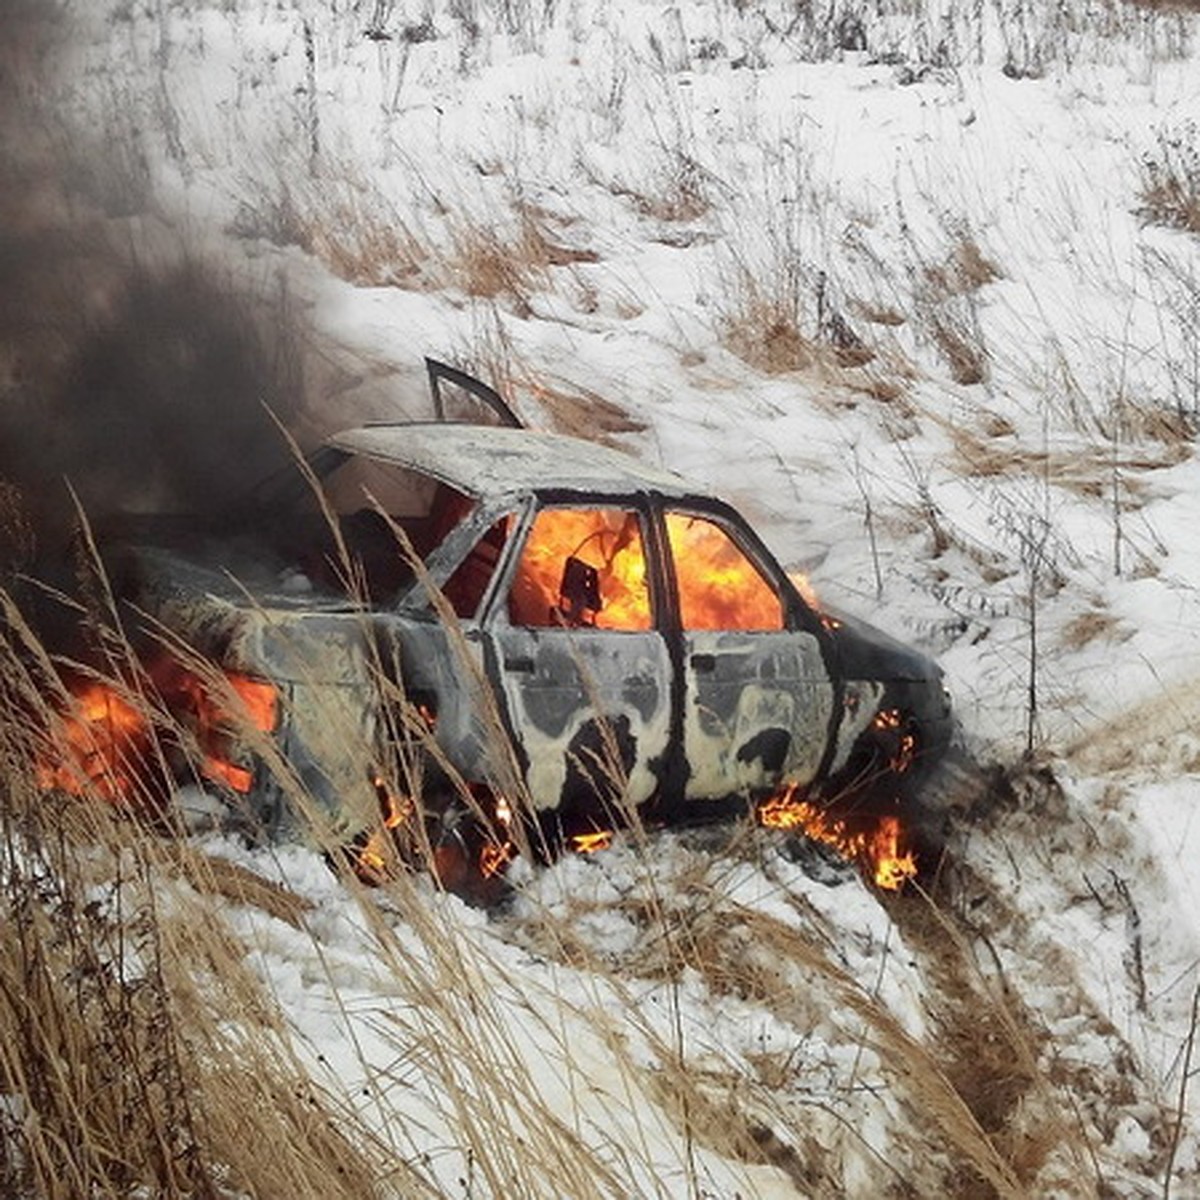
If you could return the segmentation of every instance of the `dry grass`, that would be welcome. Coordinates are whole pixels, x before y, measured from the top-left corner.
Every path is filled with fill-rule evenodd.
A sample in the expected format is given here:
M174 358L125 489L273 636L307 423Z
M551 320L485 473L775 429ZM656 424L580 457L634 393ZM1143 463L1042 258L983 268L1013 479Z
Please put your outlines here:
M1061 637L1061 641L1064 647L1072 651L1080 650L1097 640L1104 639L1110 642L1121 640L1122 628L1120 619L1109 612L1099 609L1092 609L1076 616L1064 627Z
M261 238L279 246L295 245L318 258L339 278L359 286L429 287L429 249L389 198L351 165L336 161L325 166L320 175L314 178L301 169L278 162L273 176L249 179L242 187L246 195L228 231L240 237Z
M551 238L544 226L529 210L519 207L515 229L507 233L497 226L461 216L449 223L453 254L447 266L446 283L475 298L488 300L503 299L523 318L532 315L532 295L550 285L552 268L597 262L595 251L567 246Z
M632 417L626 409L606 398L585 389L571 390L545 383L531 382L528 386L555 432L582 439L620 447L620 442L614 435L639 432L647 428L645 423Z
M997 265L982 249L973 235L967 230L956 236L944 261L926 265L924 272L926 289L935 297L957 296L973 292L1001 277L1001 273Z
M975 478L1034 478L1084 497L1101 498L1112 493L1114 470L1118 476L1124 506L1135 507L1145 486L1140 475L1167 469L1185 460L1190 452L1185 441L1173 441L1164 448L1130 446L1114 455L1112 447L1101 442L1056 450L1027 448L1016 442L1005 442L1006 435L985 439L958 425L946 424L946 428L954 443L956 473Z
M802 331L797 312L789 299L766 295L757 285L747 280L744 302L726 318L723 340L732 352L756 369L772 374L805 371L815 366L822 352L814 340Z
M837 1195L844 1187L845 1162L871 1161L877 1179L903 1193L907 1181L936 1181L943 1191L1019 1196L1036 1184L1050 1160L1076 1163L1079 1179L1092 1176L1065 1094L1103 1081L1044 1077L1041 1035L1020 1006L982 977L969 930L919 900L891 903L891 912L932 991L936 1028L923 1036L902 1023L877 992L877 982L847 964L845 932L799 892L777 883L770 913L740 902L726 875L754 863L770 879L761 833L746 828L705 835L698 853L671 858L636 823L628 836L618 896L605 904L568 895L554 910L539 904L535 887L493 929L534 952L526 961L491 949L436 902L431 889L397 870L376 904L348 876L346 886L359 895L364 951L387 982L374 1051L357 1065L367 1092L434 1096L439 1132L469 1164L473 1185L491 1194L616 1196L636 1191L643 1137L660 1138L664 1120L682 1147L682 1177L695 1185L698 1150L778 1174L806 1194ZM310 901L123 819L95 797L48 805L31 768L54 721L43 697L50 665L15 613L0 658L0 751L11 769L3 806L0 899L10 934L0 941L0 1092L23 1097L21 1120L8 1119L2 1181L13 1195L120 1195L140 1186L161 1195L436 1195L443 1182L366 1119L369 1107L328 1093L298 1059L286 1016L248 966L248 948L226 919L229 901L312 938L315 960L339 948L321 939ZM700 988L709 1012L743 1007L791 1031L787 1053L714 1054L708 1040L656 1019L643 985L666 998ZM629 1119L610 1131L565 1110L545 1089L546 1070L590 1096L598 1086L588 1062L603 1061L610 1101ZM852 1113L899 1129L886 1160L854 1128ZM623 951L588 935L589 923L621 919L637 932ZM844 1057L821 1064L806 1057L810 1039L858 1049L847 1074ZM319 818L282 761L271 764L292 805ZM546 960L572 970L566 991L543 994ZM405 736L397 736L397 761L389 767L396 788L405 786ZM841 1063L825 1091L813 1096L813 1073ZM521 1036L498 996L520 997ZM123 636L109 628L104 639L122 663ZM381 687L397 688L396 675L380 663ZM120 683L137 696L136 671Z
M590 948L585 930L601 915L590 901L570 900L553 914L536 909L519 928L537 952L607 977L624 991L636 979L652 979L668 990L701 981L717 1009L767 1013L794 1033L783 1051L714 1058L711 1048L692 1062L669 1042L658 1049L652 1094L680 1129L698 1144L745 1163L774 1166L804 1194L831 1196L844 1193L843 1154L871 1157L873 1150L854 1130L855 1120L867 1120L855 1088L915 1116L872 1172L880 1193L906 1194L910 1184L948 1194L1024 1196L1052 1161L1074 1163L1076 1183L1065 1194L1089 1195L1096 1169L1066 1083L1060 1089L1047 1075L1048 1044L1036 1021L975 963L980 947L968 927L920 896L889 901L888 908L905 939L904 956L914 956L930 989L927 1005L935 1020L929 1035L916 1036L898 1021L865 979L846 965L843 930L823 917L802 894L779 888L771 914L743 906L730 896L722 877L738 859L762 860L760 835L748 831L703 839L704 852L691 857L657 856L641 863L631 879L629 861L622 864L623 893L618 910L641 933L618 959ZM853 1074L826 1093L818 1086L820 1045L831 1025L839 1031L841 1044L861 1047ZM847 1126L829 1118L838 1107L847 1114Z
M823 335L808 332L810 319L797 280L790 280L780 289L758 282L747 272L741 272L741 280L728 300L721 322L721 341L733 353L755 369L771 375L803 372L821 383L829 394L865 395L887 404L904 398L916 374L910 364L891 348L881 352L855 334L841 317L826 323Z
M988 378L989 370L988 353L981 343L977 331L965 322L950 316L937 315L930 318L928 325L929 333L943 360L948 367L955 383L966 386L982 383Z
M281 1016L246 962L246 952L203 892L230 891L230 879L212 876L211 864L175 845L164 862L166 845L129 822L116 820L101 800L48 804L29 778L28 718L6 706L3 722L8 776L3 800L0 905L5 933L0 942L0 1090L9 1100L0 1117L0 1182L6 1195L57 1197L130 1195L141 1189L165 1197L233 1194L367 1196L380 1193L382 1149L362 1123L314 1084L295 1058ZM203 884L200 891L171 880L185 859L185 876ZM255 903L263 888L238 888L242 903ZM4 663L5 684L13 684L12 663Z
M925 330L956 383L962 386L972 386L986 381L990 372L989 357L975 309L975 295L982 288L1000 277L999 268L981 248L968 227L951 231L950 246L943 255L920 266L914 297L914 303Z

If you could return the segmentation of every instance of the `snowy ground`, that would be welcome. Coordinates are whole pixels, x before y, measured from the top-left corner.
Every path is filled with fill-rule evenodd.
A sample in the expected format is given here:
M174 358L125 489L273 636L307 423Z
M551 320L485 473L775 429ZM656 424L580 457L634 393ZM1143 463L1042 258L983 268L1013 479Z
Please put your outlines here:
M118 261L79 265L81 307L97 322L115 310L122 270L156 273L186 255L252 305L290 357L299 437L420 401L424 354L462 361L506 391L531 423L600 435L713 486L752 517L783 561L808 573L820 596L935 654L947 672L969 753L996 773L960 784L975 806L958 821L934 906L917 896L882 899L854 877L819 883L763 836L666 837L518 875L518 900L490 918L416 880L362 905L307 851L211 846L312 901L298 927L254 909L225 906L321 1084L353 1100L393 1148L446 1195L555 1194L742 1196L980 1194L1181 1194L1200 1190L1200 1130L1185 1080L1199 971L1200 804L1200 466L1192 450L1200 397L1200 238L1142 214L1147 161L1164 161L1173 137L1198 156L1197 16L1114 3L987 10L885 5L855 27L786 3L356 3L63 2L30 89L54 115L43 131L54 161L72 164L48 191L45 221L104 229ZM525 1142L566 1163L581 1142L595 1155L579 1178L538 1176ZM464 1069L484 1056L488 1089Z

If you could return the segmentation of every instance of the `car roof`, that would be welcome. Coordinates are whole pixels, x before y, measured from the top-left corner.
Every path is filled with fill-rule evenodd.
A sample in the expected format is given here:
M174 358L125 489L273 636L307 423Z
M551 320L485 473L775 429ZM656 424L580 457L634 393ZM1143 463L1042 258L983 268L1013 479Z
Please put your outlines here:
M417 422L411 423L363 426L338 433L328 440L335 448L397 465L432 477L481 499L559 490L617 496L652 491L675 497L708 494L669 470L646 464L616 449L562 435L512 427Z

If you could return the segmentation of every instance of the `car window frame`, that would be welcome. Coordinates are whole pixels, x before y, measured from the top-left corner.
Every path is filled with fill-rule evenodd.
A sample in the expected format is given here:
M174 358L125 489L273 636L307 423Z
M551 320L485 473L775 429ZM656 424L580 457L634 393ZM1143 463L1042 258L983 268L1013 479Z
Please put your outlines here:
M495 628L568 633L581 629L596 633L633 634L662 633L667 625L668 600L661 570L656 509L647 493L626 493L615 495L562 491L555 489L530 497L528 505L510 537L501 568L497 570L481 622ZM633 511L638 517L643 553L646 559L651 620L644 629L627 629L585 626L575 627L550 624L534 626L514 624L509 618L508 599L514 577L538 514L549 509L604 510Z
M661 570L668 579L672 627L683 635L701 631L687 628L683 624L681 594L667 523L668 514L675 513L704 519L719 527L771 587L781 603L783 623L778 630L750 630L732 629L727 632L749 635L797 630L813 633L824 639L824 630L819 616L805 600L778 560L747 520L738 510L720 500L698 496L676 497L662 496L656 506L657 534L661 560Z
M500 499L487 503L477 501L474 510L452 530L431 554L425 565L424 579L419 574L397 600L394 607L411 615L436 618L438 614L430 588L440 593L458 568L498 521L509 516L515 517L512 529L474 614L470 616L456 615L456 620L465 625L480 625L484 623L501 577L506 573L515 538L524 524L527 501L518 499Z

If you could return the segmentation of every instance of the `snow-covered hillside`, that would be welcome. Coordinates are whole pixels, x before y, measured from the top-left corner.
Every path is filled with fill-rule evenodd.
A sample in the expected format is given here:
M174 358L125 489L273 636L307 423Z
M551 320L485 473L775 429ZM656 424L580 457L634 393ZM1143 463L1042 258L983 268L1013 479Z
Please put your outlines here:
M810 6L793 1L347 0L9 0L5 141L1 472L44 500L64 470L92 507L236 486L256 469L263 398L303 443L336 426L421 405L425 353L457 362L500 387L529 423L610 442L709 484L751 516L782 561L808 575L823 603L861 615L943 664L962 726L963 758L946 784L948 855L925 892L883 897L850 872L801 862L765 830L628 837L600 856L514 870L514 903L488 915L416 878L361 897L301 847L251 849L214 837L196 849L282 883L297 901L285 914L229 899L196 902L240 943L313 1083L373 1136L380 1194L634 1196L1181 1195L1200 1190L1200 1096L1189 1091L1200 977L1200 740L1200 461L1200 16L1184 7L1108 1Z

